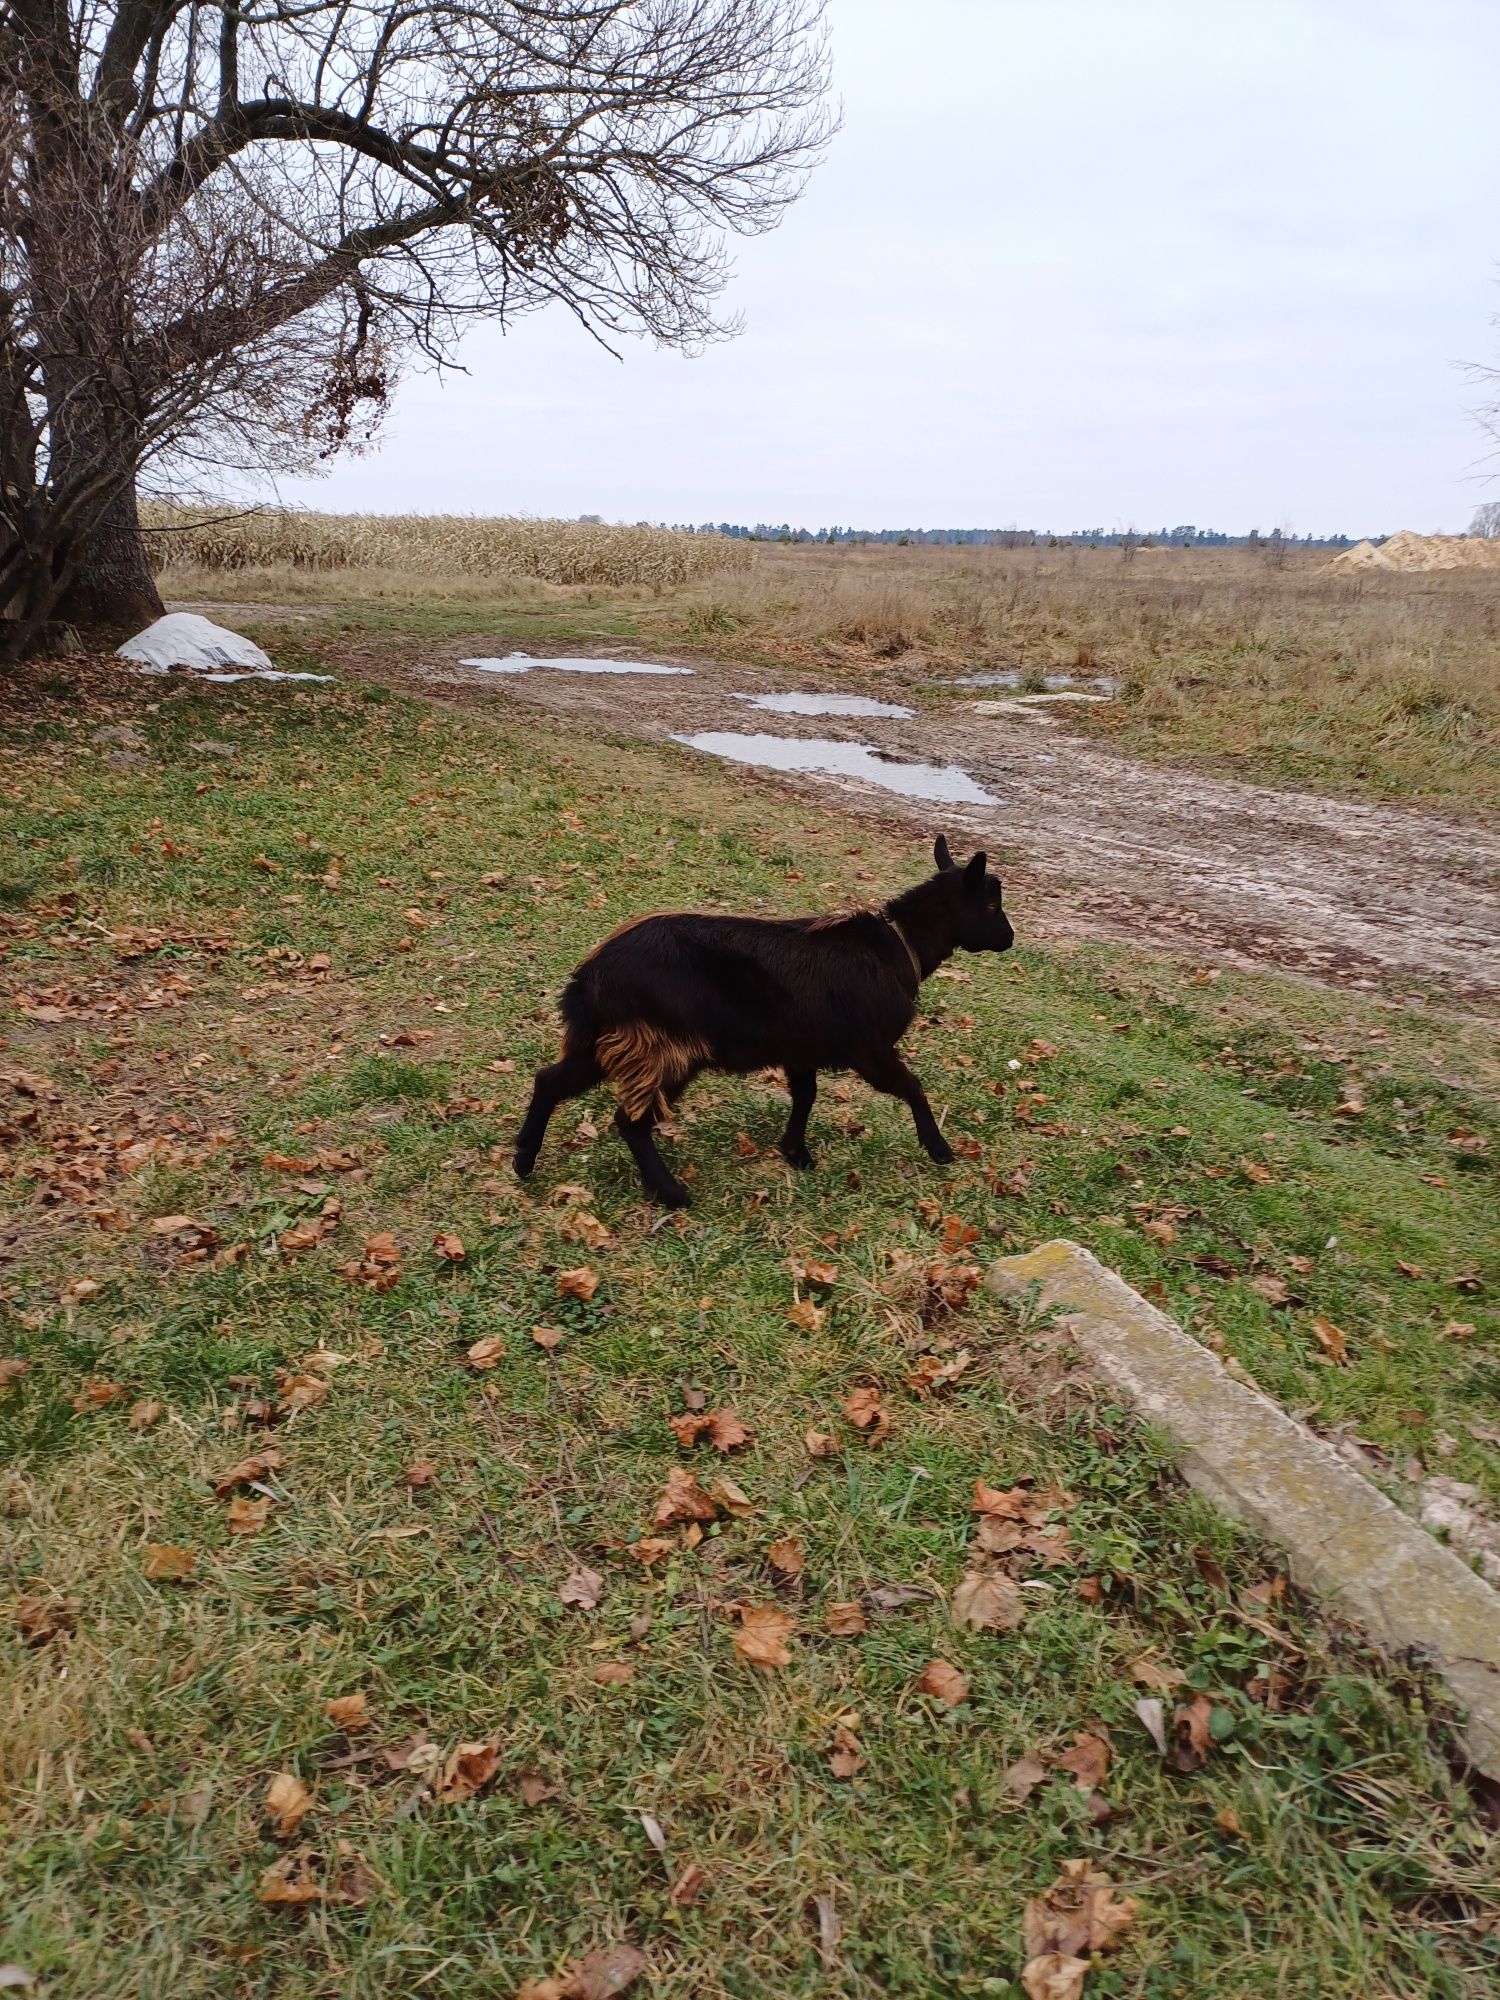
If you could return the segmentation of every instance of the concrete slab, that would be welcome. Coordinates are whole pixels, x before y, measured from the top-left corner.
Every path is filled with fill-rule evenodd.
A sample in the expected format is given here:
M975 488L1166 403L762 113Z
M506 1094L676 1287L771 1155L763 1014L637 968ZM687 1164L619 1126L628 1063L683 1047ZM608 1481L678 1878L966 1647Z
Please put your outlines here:
M1041 1303L1059 1309L1068 1333L1101 1376L1150 1423L1177 1443L1181 1471L1192 1484L1286 1552L1293 1577L1358 1624L1378 1646L1394 1656L1416 1656L1435 1668L1466 1712L1464 1741L1474 1767L1500 1782L1500 1595L1324 1443L1266 1396L1232 1377L1215 1356L1080 1246L1061 1238L992 1265L986 1283L1000 1297L1016 1299L1035 1286Z

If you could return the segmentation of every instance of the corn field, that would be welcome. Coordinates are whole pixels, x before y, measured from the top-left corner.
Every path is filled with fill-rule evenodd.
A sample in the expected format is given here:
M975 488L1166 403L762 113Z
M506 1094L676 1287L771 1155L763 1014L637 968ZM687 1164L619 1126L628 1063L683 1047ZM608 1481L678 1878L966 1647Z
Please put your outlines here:
M711 575L750 568L753 551L741 540L642 525L631 526L521 517L344 515L285 510L230 515L227 511L156 504L143 506L141 517L155 570L243 571L286 567L302 571L375 570L471 577L529 577L548 584L668 587Z

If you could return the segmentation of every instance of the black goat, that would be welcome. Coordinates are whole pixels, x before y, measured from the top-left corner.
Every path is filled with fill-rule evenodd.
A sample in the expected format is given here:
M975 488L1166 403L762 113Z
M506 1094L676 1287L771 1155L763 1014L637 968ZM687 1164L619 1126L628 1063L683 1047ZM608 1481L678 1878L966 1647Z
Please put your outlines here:
M572 974L560 1003L565 1030L561 1060L538 1071L529 1108L516 1142L515 1169L524 1178L535 1166L550 1117L559 1104L608 1079L620 1100L615 1120L653 1197L671 1209L687 1205L688 1194L657 1151L651 1131L688 1083L705 1067L741 1074L778 1066L786 1075L793 1107L779 1147L793 1167L811 1167L805 1132L820 1069L852 1069L872 1087L902 1099L911 1109L919 1141L933 1160L946 1165L954 1158L917 1079L895 1048L913 1018L920 983L956 949L1005 951L1014 935L1002 906L1002 886L979 851L960 871L940 836L934 850L939 872L876 911L788 920L692 913L657 914L637 920L608 937Z

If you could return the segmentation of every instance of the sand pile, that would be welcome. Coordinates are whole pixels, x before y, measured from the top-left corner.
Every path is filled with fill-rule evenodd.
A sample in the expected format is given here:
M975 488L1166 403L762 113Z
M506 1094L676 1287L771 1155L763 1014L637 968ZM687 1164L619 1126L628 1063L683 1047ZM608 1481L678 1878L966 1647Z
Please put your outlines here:
M1421 572L1457 569L1500 568L1500 539L1420 534L1412 531L1400 531L1378 546L1366 540L1333 558L1325 567L1326 571L1374 570L1400 572Z

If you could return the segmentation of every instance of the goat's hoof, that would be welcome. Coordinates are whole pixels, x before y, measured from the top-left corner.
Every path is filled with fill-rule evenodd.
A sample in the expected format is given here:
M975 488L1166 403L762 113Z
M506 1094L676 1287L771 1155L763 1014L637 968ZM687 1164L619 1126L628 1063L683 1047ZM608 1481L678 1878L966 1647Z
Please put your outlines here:
M930 1145L926 1149L931 1160L937 1165L946 1166L954 1164L957 1157L951 1146L945 1141L940 1141L935 1145Z
M690 1206L690 1196L686 1187L676 1180L651 1188L651 1194L657 1203L668 1210L681 1210Z
M794 1169L807 1170L814 1168L815 1163L814 1157L805 1144L790 1146L784 1143L779 1143L779 1149L786 1160Z
M513 1165L516 1175L520 1178L524 1179L529 1177L533 1171L536 1163L537 1154L518 1151L514 1157Z

